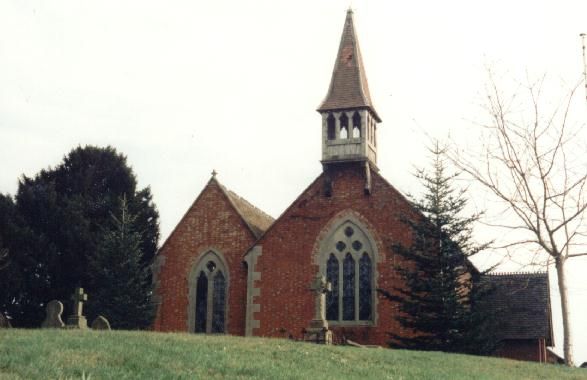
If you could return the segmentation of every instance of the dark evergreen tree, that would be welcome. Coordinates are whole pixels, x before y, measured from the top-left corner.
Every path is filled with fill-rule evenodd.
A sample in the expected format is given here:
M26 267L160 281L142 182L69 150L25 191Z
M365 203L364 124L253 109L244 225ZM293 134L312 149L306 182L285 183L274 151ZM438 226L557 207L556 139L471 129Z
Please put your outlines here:
M391 334L390 346L414 349L483 354L492 351L495 346L491 329L492 318L482 305L490 290L482 287L477 280L481 274L468 259L488 246L478 245L472 240L472 227L479 215L461 216L466 206L465 190L456 190L453 185L457 174L447 174L442 149L437 145L430 150L433 155L432 173L419 169L417 176L425 187L424 198L412 201L415 208L420 211L422 217L415 219L405 218L404 222L408 225L412 232L413 241L411 246L393 245L392 250L404 259L405 264L395 268L404 280L406 286L382 293L392 301L399 302L401 312L397 318L401 325L409 331L415 332L415 336Z
M105 316L113 328L122 329L140 329L148 327L151 323L154 315L154 307L151 301L152 291L150 272L149 268L142 265L143 257L142 248L144 241L142 234L136 228L137 216L130 212L126 199L123 198L118 216L111 214L112 228L107 231L99 248L89 259L89 273L91 278L88 284L88 291L91 296L86 305L88 314Z
M129 210L136 216L135 227L141 234L141 264L145 269L149 266L156 252L159 237L158 216L149 188L137 189L136 179L124 156L111 147L102 148L91 146L74 148L57 167L44 170L32 178L22 176L15 199L17 218L19 222L19 232L5 241L9 245L11 260L17 265L22 277L19 287L8 289L10 301L2 305L7 313L13 317L16 326L37 327L44 317L44 304L53 299L61 300L66 306L66 313L70 312L70 297L75 287L80 286L90 291L88 284L95 279L90 272L88 258L95 256L100 249L106 235L112 227L111 214L120 209L122 196L127 196ZM86 314L90 318L96 317L91 314Z
M12 322L21 320L22 315L28 315L39 314L38 306L34 307L35 301L28 290L40 287L44 284L42 276L44 270L29 249L38 241L24 225L17 212L15 204L10 196L0 194L0 250L3 257L0 260L0 311L12 318ZM41 318L40 314L35 317Z
M14 204L11 198L0 193L0 271L8 266L8 247L4 243L3 236L13 233L12 228L13 221L14 215Z

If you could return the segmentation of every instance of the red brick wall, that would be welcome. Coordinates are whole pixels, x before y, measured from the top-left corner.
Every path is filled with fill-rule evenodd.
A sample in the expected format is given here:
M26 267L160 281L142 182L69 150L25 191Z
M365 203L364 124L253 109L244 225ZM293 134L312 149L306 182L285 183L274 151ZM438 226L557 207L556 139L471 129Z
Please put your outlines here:
M314 295L309 290L309 285L318 271L318 266L313 255L317 253L317 242L326 232L329 223L350 209L367 226L374 237L379 253L377 287L390 291L402 283L394 268L394 261L402 258L393 255L390 248L395 241L409 244L410 238L409 230L400 218L405 215L415 215L406 200L378 174L372 174L372 195L364 195L364 168L346 164L331 171L332 187L332 197L323 196L324 173L301 195L269 230L258 244L262 245L262 254L258 260L256 271L261 272L261 279L254 285L262 290L254 302L260 304L260 312L254 315L260 322L260 328L254 330L253 335L270 336L290 336L301 338L314 313ZM389 331L405 333L395 318L399 307L377 295L377 321L376 326L333 328L336 341L343 335L362 344L387 345Z
M243 263L243 254L256 240L220 188L217 182L213 179L207 185L160 250L159 254L166 257L158 276L159 287L155 290L161 299L153 329L160 331L187 331L188 311L188 276L199 256L212 248L223 255L229 271L227 328L229 334L244 335L246 304L246 283L247 273Z

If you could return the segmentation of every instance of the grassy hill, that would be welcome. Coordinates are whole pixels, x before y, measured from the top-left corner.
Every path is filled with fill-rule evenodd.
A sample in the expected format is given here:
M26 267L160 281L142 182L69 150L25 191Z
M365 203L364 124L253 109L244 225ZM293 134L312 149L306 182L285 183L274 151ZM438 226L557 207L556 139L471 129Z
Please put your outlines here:
M202 379L241 378L295 379L496 379L587 379L587 370L498 359L450 354L381 349L362 349L350 347L328 347L277 339L269 339L121 331L113 332L38 330L12 330L0 330L0 379L152 379L169 378Z

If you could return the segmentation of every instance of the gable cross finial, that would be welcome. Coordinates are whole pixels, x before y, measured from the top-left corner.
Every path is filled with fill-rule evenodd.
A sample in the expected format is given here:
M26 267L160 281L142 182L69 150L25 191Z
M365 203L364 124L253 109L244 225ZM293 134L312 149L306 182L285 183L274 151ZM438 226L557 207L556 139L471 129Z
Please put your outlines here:
M211 173L212 177L215 178L216 178L217 173L218 174L216 170L214 168L213 171Z

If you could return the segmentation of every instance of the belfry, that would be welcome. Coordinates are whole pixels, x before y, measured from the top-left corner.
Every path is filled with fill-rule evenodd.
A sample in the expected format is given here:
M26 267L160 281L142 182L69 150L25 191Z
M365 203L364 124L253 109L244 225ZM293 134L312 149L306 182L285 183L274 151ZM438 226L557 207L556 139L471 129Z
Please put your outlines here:
M348 9L337 57L334 66L332 77L327 95L317 110L322 115L322 163L326 164L344 161L356 161L367 162L375 168L377 161L376 138L377 123L381 122L372 102L359 44L356 36L353 18L353 11Z

